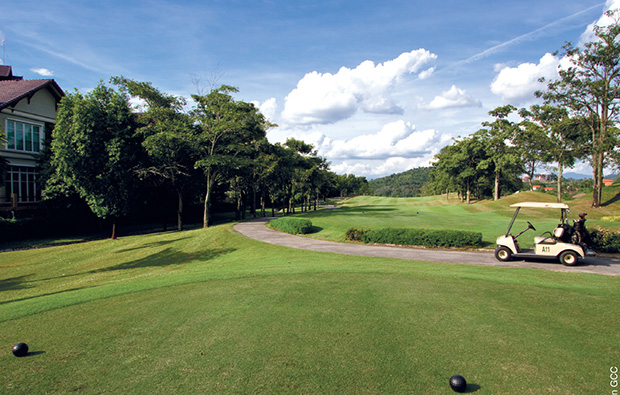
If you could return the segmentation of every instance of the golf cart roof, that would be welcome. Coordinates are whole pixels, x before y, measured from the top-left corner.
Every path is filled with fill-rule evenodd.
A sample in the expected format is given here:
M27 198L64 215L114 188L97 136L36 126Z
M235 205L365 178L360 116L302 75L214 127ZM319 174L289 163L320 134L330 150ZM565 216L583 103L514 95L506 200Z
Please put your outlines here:
M510 207L514 207L537 208L542 208L563 209L569 209L568 205L564 203L555 203L533 202L519 202L521 203L516 203L511 205Z

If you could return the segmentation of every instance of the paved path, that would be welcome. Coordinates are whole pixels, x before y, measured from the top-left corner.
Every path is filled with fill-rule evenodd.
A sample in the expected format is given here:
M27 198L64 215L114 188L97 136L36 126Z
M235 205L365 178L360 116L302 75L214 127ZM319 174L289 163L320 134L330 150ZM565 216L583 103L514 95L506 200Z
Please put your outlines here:
M247 237L272 244L306 250L354 255L378 257L386 257L426 261L509 267L524 267L566 272L590 273L620 276L620 259L614 258L588 257L578 266L570 267L564 266L555 261L547 261L529 262L519 261L501 262L496 260L492 251L462 251L439 249L427 249L389 246L352 244L312 239L288 234L269 229L264 225L272 218L262 218L238 223L233 227L236 231Z

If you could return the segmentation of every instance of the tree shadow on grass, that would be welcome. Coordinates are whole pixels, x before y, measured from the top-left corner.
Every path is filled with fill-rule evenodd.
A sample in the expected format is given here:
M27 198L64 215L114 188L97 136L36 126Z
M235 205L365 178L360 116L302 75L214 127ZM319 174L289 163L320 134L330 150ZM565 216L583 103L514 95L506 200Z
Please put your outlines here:
M155 248L160 247L174 243L175 243L182 240L187 239L187 237L182 237L177 239L169 240L164 240L156 242L153 242L145 244L132 248L123 249L115 252L116 253L121 253L133 251L142 249L151 248Z
M76 288L66 289L55 292L48 293L35 295L27 297L22 298L18 298L4 301L0 301L0 305L1 305L14 302L20 302L26 300L49 296L63 293L67 292L76 291L89 288L93 288L96 286L94 285L91 286L77 287Z
M619 201L620 199L620 192L613 197L607 201L601 204L602 207L608 206Z
M236 249L225 248L208 250L191 253L187 253L174 250L170 247L163 250L143 258L92 271L91 273L105 272L109 271L151 267L160 267L176 265L180 265L194 261L208 261L218 257L235 251Z
M25 279L31 275L25 275L23 276L13 277L11 278L0 280L0 291L4 291L24 289L32 288L32 285L27 285L28 281Z

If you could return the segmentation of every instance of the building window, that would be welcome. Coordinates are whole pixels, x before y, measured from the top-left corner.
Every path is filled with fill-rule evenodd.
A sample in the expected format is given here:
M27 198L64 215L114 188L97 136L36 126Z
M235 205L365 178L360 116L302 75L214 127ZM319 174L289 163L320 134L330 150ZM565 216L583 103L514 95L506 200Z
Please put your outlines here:
M18 202L35 202L40 200L40 192L37 183L38 174L35 168L22 166L9 166L7 177L5 184L6 190L6 197L7 201L11 201L12 195L16 195Z
M12 150L31 152L40 152L41 148L41 126L32 124L8 120L6 130L7 135L6 148Z

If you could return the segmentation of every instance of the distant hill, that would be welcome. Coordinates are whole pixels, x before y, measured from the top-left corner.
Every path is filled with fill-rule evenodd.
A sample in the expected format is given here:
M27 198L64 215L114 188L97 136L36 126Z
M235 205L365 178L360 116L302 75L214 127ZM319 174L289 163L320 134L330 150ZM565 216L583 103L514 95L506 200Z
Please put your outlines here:
M567 172L562 174L565 179L573 179L578 180L592 178L592 176L591 174L589 175L572 172Z
M566 172L568 173L563 173L563 177L567 179L573 179L577 180L593 178L591 174L589 175L571 172ZM620 175L616 174L612 174L610 175L605 175L604 178L607 179L616 180Z
M389 176L375 179L368 182L368 184L375 196L402 197L411 197L420 196L422 187L428 180L431 167L422 167L409 170L402 173L393 174Z

